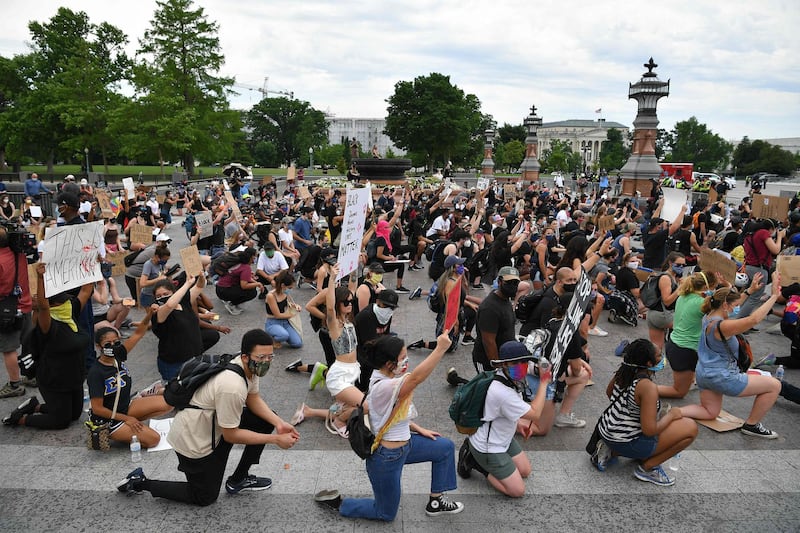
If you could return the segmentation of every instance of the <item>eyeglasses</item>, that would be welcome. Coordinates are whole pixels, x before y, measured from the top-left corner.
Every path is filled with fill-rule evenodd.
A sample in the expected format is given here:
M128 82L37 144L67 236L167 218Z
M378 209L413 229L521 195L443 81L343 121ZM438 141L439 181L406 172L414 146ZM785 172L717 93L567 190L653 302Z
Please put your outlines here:
M250 354L250 358L257 361L262 362L268 362L273 360L273 354Z

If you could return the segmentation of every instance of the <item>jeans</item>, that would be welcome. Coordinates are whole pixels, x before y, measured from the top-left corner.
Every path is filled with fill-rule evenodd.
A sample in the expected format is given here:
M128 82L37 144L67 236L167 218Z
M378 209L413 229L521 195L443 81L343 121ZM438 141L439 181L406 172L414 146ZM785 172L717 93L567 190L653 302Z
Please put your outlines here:
M748 316L763 303L759 300L764 293L766 285L770 283L770 279L768 271L757 266L746 265L745 270L752 283L753 278L756 273L760 273L763 275L762 286L757 290L752 292L742 306L738 316L743 317Z
M282 343L288 342L289 346L293 348L298 348L302 347L303 343L302 337L294 330L287 319L267 318L265 325L265 331L271 335L275 341Z
M366 468L373 490L374 498L347 498L342 501L340 508L340 514L345 517L364 518L376 520L393 521L398 511L401 495L401 477L404 464L432 462L431 493L439 493L457 489L455 466L455 447L452 441L444 437L438 437L434 440L412 433L409 443L399 448L392 449L379 446L370 458L366 459Z
M185 362L173 363L168 363L164 361L160 358L157 358L157 367L160 374L163 380L166 381L178 376L180 369Z

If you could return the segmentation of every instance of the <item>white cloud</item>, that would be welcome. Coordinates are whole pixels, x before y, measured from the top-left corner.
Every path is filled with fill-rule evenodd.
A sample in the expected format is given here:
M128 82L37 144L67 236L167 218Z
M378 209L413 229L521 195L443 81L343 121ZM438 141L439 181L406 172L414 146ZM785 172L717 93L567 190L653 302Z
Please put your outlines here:
M258 87L268 75L270 89L294 91L296 97L341 116L382 117L395 83L436 72L449 75L454 84L480 98L483 110L501 123L520 124L533 103L546 121L595 117L593 111L602 106L604 118L630 125L636 114L636 103L627 100L628 84L637 81L644 71L642 64L653 55L660 79L671 79L672 95L659 103L661 126L667 128L693 115L726 138L762 138L800 136L800 91L797 87L800 11L796 2L779 0L708 2L669 0L642 5L620 0L589 3L572 0L502 0L492 3L474 0L421 1L289 0L199 0L209 18L219 23L221 44L226 58L223 74ZM76 0L68 7L86 11L93 22L108 21L129 34L132 53L155 11L155 0L124 3ZM10 0L4 8L4 34L0 39L0 54L24 53L28 20L47 21L62 2ZM259 94L244 90L234 104L245 107L257 101Z

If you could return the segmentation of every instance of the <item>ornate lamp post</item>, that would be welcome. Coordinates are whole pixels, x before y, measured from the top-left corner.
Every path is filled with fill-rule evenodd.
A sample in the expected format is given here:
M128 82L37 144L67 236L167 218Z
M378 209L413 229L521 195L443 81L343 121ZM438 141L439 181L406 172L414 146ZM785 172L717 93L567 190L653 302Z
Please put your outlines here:
M538 159L538 143L537 130L542 125L543 119L536 116L536 108L532 105L530 114L522 123L527 130L528 134L525 140L526 146L526 152L525 157L520 167L522 174L522 180L526 182L537 181L539 180L540 165Z
M87 180L89 175L90 170L89 163L89 151L88 147L84 147L84 151L86 163L86 168Z
M313 164L314 159L313 158L314 152L313 147L309 147L308 151L309 155L309 168L310 172L313 172Z
M488 178L493 177L494 162L492 158L493 141L495 137L495 129L487 129L484 133L485 137L484 154L484 158L481 164L481 177Z

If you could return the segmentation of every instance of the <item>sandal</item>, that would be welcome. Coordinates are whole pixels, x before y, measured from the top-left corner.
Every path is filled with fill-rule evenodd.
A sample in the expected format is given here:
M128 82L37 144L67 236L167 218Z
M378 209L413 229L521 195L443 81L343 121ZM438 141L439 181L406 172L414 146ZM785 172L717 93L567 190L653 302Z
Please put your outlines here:
M296 410L290 421L291 426L296 426L303 422L305 418L304 417L304 413L305 405L303 402L300 407Z
M330 413L329 411L329 416L325 420L325 427L330 433L334 435L338 435L346 439L348 438L348 431L346 425L342 427L337 427L332 417L335 416L335 413Z

